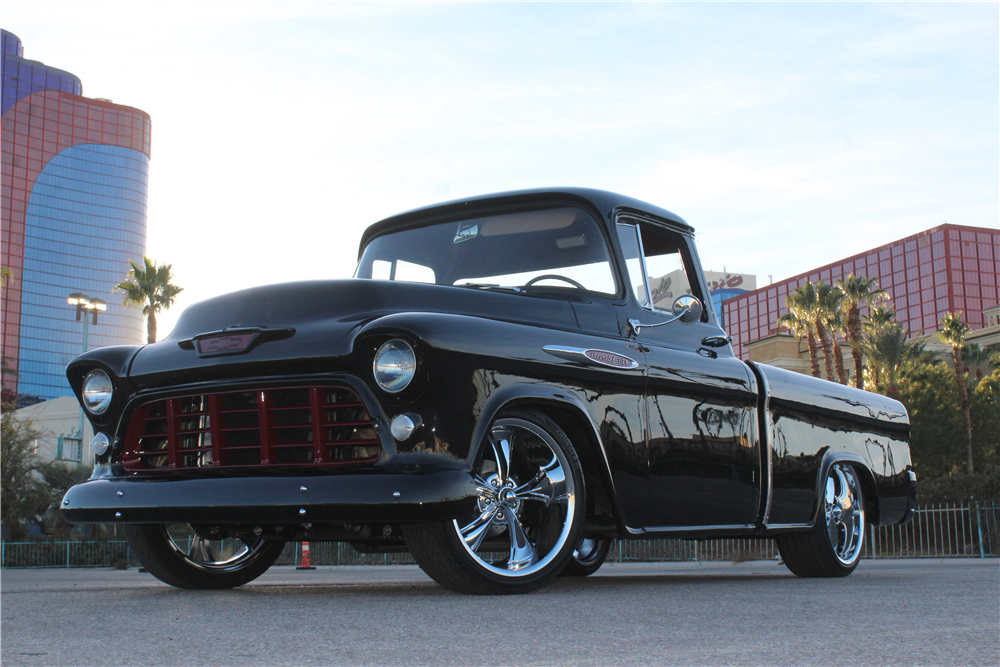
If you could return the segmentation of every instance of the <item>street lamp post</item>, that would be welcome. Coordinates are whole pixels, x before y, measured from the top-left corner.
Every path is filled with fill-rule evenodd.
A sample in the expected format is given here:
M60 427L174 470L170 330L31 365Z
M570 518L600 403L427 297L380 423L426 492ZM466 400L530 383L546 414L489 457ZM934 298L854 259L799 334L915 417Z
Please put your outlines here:
M107 310L107 305L104 300L97 298L92 298L82 292L70 293L67 304L76 306L76 321L83 320L83 336L82 353L87 352L89 344L89 327L92 322L95 327L98 323L98 313ZM82 405L80 406L78 430L80 440L81 458L83 454L84 412Z

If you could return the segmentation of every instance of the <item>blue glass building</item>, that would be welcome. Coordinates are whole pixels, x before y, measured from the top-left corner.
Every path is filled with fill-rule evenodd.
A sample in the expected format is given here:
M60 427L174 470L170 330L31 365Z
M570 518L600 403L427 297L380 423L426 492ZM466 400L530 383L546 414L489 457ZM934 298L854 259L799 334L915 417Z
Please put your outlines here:
M82 95L82 83L79 78L69 72L46 66L38 61L24 60L23 55L23 47L18 37L6 31L0 31L0 43L2 43L2 113L4 114L21 99L35 92L46 90L57 90L77 95Z
M150 131L150 117L139 109L82 97L82 83L74 75L25 58L19 38L2 30L3 266L10 271L3 289L3 360L18 375L4 374L5 401L17 394L21 403L73 394L65 378L66 363L83 351L84 326L66 299L72 291L107 301L108 309L100 314L97 326L89 325L88 348L145 342L142 309L122 306L122 294L113 293L115 285L127 277L130 259L141 263L146 243L146 213Z
M714 290L710 292L713 309L721 326L725 329L725 314L722 306L722 302L748 292L748 290L742 289L736 289L724 288Z

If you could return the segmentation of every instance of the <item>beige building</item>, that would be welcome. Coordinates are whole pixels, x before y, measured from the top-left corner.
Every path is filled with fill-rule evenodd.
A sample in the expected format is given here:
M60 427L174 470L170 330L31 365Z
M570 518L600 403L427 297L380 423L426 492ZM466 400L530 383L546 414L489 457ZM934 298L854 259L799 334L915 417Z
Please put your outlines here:
M805 339L800 339L788 333L776 333L754 342L747 346L749 360L805 374L811 374L808 345ZM840 346L844 361L844 365L849 378L853 383L854 369L854 364L850 345L842 341ZM819 352L819 364L824 378L825 376L825 365L822 348Z
M30 420L41 435L34 442L34 451L44 461L60 460L70 464L77 463L92 466L94 462L94 455L89 446L93 433L89 420L83 419L83 438L80 437L81 409L76 397L61 397L22 408L16 411L17 418L21 420Z

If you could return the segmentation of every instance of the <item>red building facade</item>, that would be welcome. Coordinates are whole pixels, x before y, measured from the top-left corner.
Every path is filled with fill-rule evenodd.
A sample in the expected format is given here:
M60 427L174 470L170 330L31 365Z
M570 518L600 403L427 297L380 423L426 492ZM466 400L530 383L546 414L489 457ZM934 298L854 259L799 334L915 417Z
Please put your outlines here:
M108 302L108 310L89 338L89 346L142 343L143 319L138 309L125 307L112 295L115 284L126 277L130 259L142 261L146 237L146 195L151 128L150 115L138 109L82 96L82 84L72 74L23 58L23 48L17 36L3 30L3 110L0 128L2 243L0 262L5 269L2 306L2 356L6 367L16 373L5 373L2 379L5 401L21 393L46 399L72 394L64 374L65 364L80 352L84 334L65 300L69 293L82 291Z
M973 330L986 326L982 310L997 304L1000 267L1000 230L945 224L722 302L728 333L732 336L735 354L748 359L747 345L779 332L778 319L787 312L784 301L789 293L807 281L833 283L851 274L877 279L880 287L888 292L900 323L914 336L935 332L942 317L949 312L963 311L963 319Z

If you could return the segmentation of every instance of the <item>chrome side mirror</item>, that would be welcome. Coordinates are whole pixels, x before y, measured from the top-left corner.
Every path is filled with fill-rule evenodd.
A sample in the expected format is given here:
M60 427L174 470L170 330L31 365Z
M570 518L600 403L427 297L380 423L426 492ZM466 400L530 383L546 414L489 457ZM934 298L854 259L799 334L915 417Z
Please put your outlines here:
M700 319L704 310L703 306L699 299L691 295L682 295L676 299L672 307L672 311L673 317L665 321L653 324L645 324L641 323L636 319L629 319L630 337L635 338L640 332L642 328L652 328L666 325L676 321L686 324L690 324Z
M681 323L688 324L698 321L702 316L704 309L703 305L698 298L691 295L682 295L675 300L672 306L672 313Z

